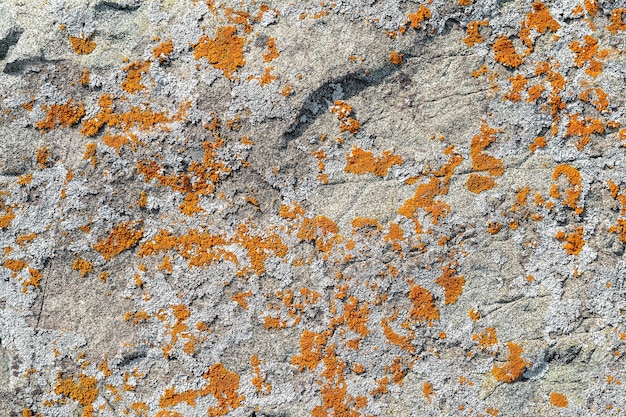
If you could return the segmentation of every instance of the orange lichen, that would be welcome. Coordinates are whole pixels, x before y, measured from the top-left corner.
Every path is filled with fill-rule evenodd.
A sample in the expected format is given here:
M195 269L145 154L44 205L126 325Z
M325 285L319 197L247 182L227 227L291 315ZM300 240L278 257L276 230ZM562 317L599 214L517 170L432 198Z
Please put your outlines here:
M528 82L527 78L517 73L514 77L508 78L512 86L511 91L503 96L503 101L508 100L513 102L517 102L521 101L521 92L525 89Z
M445 304L454 304L462 293L463 287L465 283L465 280L463 276L455 276L456 271L448 266L444 266L443 272L441 276L437 278L435 282L440 286L444 288Z
M585 43L583 44L577 40L569 44L569 48L573 51L575 55L574 60L579 67L583 67L587 62L588 64L587 68L585 71L588 75L595 77L601 73L603 66L596 58L596 56L601 56L607 52L604 51L600 53L597 39L589 35L585 35L584 38Z
M626 13L626 8L617 8L612 10L610 18L610 24L605 28L615 35L618 31L622 31L626 30L626 22L624 22L623 17Z
M583 227L578 227L575 231L567 235L563 232L558 232L555 236L556 240L565 241L565 243L563 247L569 255L579 255L585 243L583 239L584 230Z
M470 174L467 181L466 185L469 191L478 194L484 191L490 190L496 186L497 182L492 177L488 176L474 174Z
M76 104L73 99L70 99L64 104L41 105L42 110L46 112L46 117L34 125L44 133L55 128L58 125L65 127L70 127L77 123L85 114L84 106L82 102Z
M392 64L397 65L401 65L403 61L403 58L404 54L399 54L397 51L393 50L392 50L391 54L390 52L389 60Z
M563 204L574 210L578 214L582 214L583 208L578 206L578 201L582 191L582 177L579 171L570 165L566 164L560 164L555 169L552 175L552 180L557 181L561 175L566 177L571 186L565 192L565 197ZM553 184L550 189L550 195L554 198L561 198L561 195L558 184Z
M533 28L539 32L544 33L548 30L555 32L562 26L553 18L545 4L539 1L535 1L532 5L532 10L527 13L526 18L526 26L529 28Z
M87 37L84 34L80 37L76 37L69 35L69 40L72 47L75 52L80 55L85 55L90 54L94 50L96 46L96 42L91 41L92 35Z
M98 396L99 391L96 385L97 383L96 378L92 376L87 376L83 374L78 375L78 384L72 375L65 379L62 379L60 370L57 378L58 380L54 388L54 393L58 395L70 398L70 399L78 402L83 408L82 413L82 417L92 417L94 410L93 403Z
M237 30L236 26L225 26L217 29L215 38L211 39L205 35L201 37L198 43L194 47L194 58L198 60L203 57L217 69L221 69L227 78L231 78L234 71L246 64L243 58L243 48L245 42L243 38L236 36Z
M584 0L584 5L586 10L588 14L592 16L596 16L596 15L600 9L600 7L598 3L598 0Z
M88 69L86 67L78 81L81 85L86 86L89 84L90 80L90 74Z
M369 311L368 307L366 303L358 307L358 299L352 295L344 306L344 317L348 328L358 333L363 337L367 336L370 332L367 326Z
M96 156L97 144L95 143L89 143L85 145L85 151L83 155L83 159L92 161L91 162L93 167L97 167L98 160Z
M277 79L277 77L276 76L271 74L271 71L275 68L273 67L269 67L267 68L266 68L264 73L259 79L259 83L261 86L269 84L273 81Z
M604 126L601 120L588 117L584 119L579 119L578 113L570 116L567 126L567 130L565 133L565 137L580 136L580 140L575 145L579 151L583 150L586 145L590 142L590 135L597 133L604 133Z
M88 260L84 259L78 255L74 262L72 266L72 269L80 272L82 278L83 277L84 278L87 274L93 271L93 266Z
M424 382L422 388L422 392L424 396L430 404L432 402L432 398L431 397L434 393L433 385L429 382L425 381L427 382Z
M382 177L386 176L390 168L394 165L400 165L403 163L403 159L399 156L394 154L389 150L383 151L381 155L375 157L373 151L366 151L353 145L350 153L346 154L346 159L347 163L344 171L348 173L357 174L372 173L377 176Z
M240 292L232 296L232 300L236 302L242 307L245 309L248 309L248 305L246 299L247 298L253 295L252 291L250 290L246 292Z
M255 387L258 393L262 395L267 395L271 393L272 388L271 384L264 382L261 376L260 366L261 362L258 356L256 354L251 357L250 362L253 367L253 371L255 375L252 379L252 383Z
M567 397L563 394L558 392L551 392L550 395L550 400L551 404L557 407L564 408L568 407L568 401Z
M498 344L498 342L495 331L495 327L490 327L485 329L482 333L472 335L472 340L478 341L478 348L485 350L489 348Z
M124 71L128 71L125 80L121 84L122 89L128 92L133 94L139 91L146 89L145 85L141 83L142 74L146 73L149 70L151 63L150 61L139 61L130 64L123 68Z
M473 161L473 170L477 172L487 172L492 176L501 176L504 172L504 166L501 160L487 154L484 151L488 146L496 140L495 134L499 131L490 127L483 121L480 132L472 138L470 146L470 155Z
M415 13L409 14L407 16L410 21L411 28L417 29L422 22L426 19L431 19L431 10L423 5L420 5L419 9Z
M324 348L326 345L328 335L325 333L316 333L308 330L304 330L301 336L300 345L301 351L301 355L295 355L292 359L292 364L300 366L300 372L307 368L311 371L315 369L321 360Z
M37 270L32 268L28 268L29 274L30 274L30 278L22 283L22 292L25 293L27 292L27 288L30 284L31 285L36 288L39 288L40 281L42 280L43 276L41 272Z
M9 269L15 272L18 272L28 267L28 263L22 260L6 259L4 262L4 267Z
M169 57L169 55L173 53L174 49L174 45L172 39L161 43L153 48L152 53L153 57L160 60L162 62Z
M207 412L210 417L227 415L230 411L237 409L245 399L245 396L238 394L240 377L239 375L226 369L223 364L219 363L210 367L208 371L203 376L208 379L209 383L203 390L211 394L217 401L218 405L213 407L209 407Z
M420 322L427 322L431 325L434 320L439 320L439 311L435 305L432 293L425 288L415 284L410 290L409 297L413 304L410 314L411 318L416 319Z
M393 344L410 353L414 353L415 349L411 342L410 338L400 335L393 330L389 324L390 319L384 318L381 321L381 326L383 329L384 334L387 340Z
M475 322L479 320L480 318L480 313L477 311L473 309L470 309L468 313L469 318L473 321Z
M4 207L5 213L2 215L0 215L0 229L8 228L10 224L14 219L16 217L12 208L8 207Z
M514 46L512 42L509 38L505 36L501 36L493 43L493 48L495 55L494 57L495 61L501 63L501 64L511 68L516 68L523 63L523 58L515 50Z
M270 37L267 42L266 44L268 49L267 53L263 54L263 59L265 62L269 62L276 58L280 55L277 47L276 44L275 38L271 37Z
M484 39L481 35L479 31L480 26L488 26L488 20L484 20L482 21L472 21L468 23L467 28L467 37L463 38L463 42L467 45L471 47L484 41Z
M107 261L118 255L124 251L133 247L143 236L143 229L137 229L138 222L129 221L127 222L122 222L112 229L109 235L103 239L99 239L98 243L94 245L94 249L99 252Z
M492 369L492 373L496 380L511 383L515 381L521 377L525 368L532 364L521 357L523 350L518 344L509 341L506 345L508 346L509 354L506 363L501 367L494 365Z
M33 240L37 237L37 234L35 233L31 233L29 234L21 235L16 238L16 243L18 243L20 245L24 245L24 244Z
M529 146L530 151L534 153L535 152L537 148L543 148L547 146L547 144L546 140L544 136L540 136L535 138L534 142Z
M593 104L599 112L604 112L608 110L609 101L608 100L608 96L602 89L598 87L599 88L590 88L579 94L579 98L584 101ZM596 97L595 100L591 101L590 95L593 91ZM597 120L599 121L601 126L601 121Z

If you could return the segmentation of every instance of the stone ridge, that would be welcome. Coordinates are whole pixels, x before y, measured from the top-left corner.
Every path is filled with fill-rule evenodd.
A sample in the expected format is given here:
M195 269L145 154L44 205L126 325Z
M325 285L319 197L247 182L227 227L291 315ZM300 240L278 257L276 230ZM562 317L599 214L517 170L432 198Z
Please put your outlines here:
M593 0L549 1L529 0L327 1L49 1L0 2L0 382L0 410L11 416L316 416L606 416L626 413L625 372L621 358L626 352L626 264L623 259L626 242L626 2Z

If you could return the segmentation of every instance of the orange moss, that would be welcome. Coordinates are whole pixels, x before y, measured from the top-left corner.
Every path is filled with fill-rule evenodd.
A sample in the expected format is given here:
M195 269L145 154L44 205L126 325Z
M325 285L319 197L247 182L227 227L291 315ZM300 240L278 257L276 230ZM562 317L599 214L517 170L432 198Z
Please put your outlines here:
M150 67L151 63L150 61L139 61L130 64L123 68L124 71L127 71L127 75L125 79L121 84L122 89L132 94L142 90L147 89L145 85L141 83L142 74L147 73Z
M498 342L495 331L495 327L490 327L485 329L483 333L477 334L472 334L472 340L478 341L478 348L485 350L489 348L498 344Z
M393 50L392 50L391 54L390 52L389 60L392 64L397 65L401 65L403 61L403 54L399 54L397 51Z
M366 151L355 146L354 145L350 153L345 155L347 163L344 171L348 173L357 174L372 173L380 177L385 177L390 169L393 165L400 165L403 163L403 159L399 156L394 154L389 150L383 151L382 155L374 157L373 151Z
M424 396L430 404L432 402L432 398L431 397L434 393L433 385L429 382L425 381L427 382L424 382L422 388L422 392Z
M205 35L201 37L198 43L194 47L194 58L198 60L203 57L217 69L221 69L227 78L231 78L234 71L246 64L243 58L243 48L245 42L243 38L236 36L237 28L234 26L225 26L217 29L216 37L212 39Z
M292 359L292 364L300 366L300 372L307 368L312 372L317 366L322 358L323 351L327 342L327 333L316 333L308 330L304 330L301 336L300 345L301 351L301 355L295 355Z
M468 23L467 28L467 37L463 38L463 42L467 45L471 47L484 41L484 39L481 35L479 31L480 26L488 26L488 20L484 20L482 21L472 21Z
M610 18L610 24L605 28L615 35L618 31L622 31L626 30L626 23L623 19L623 15L626 14L626 8L617 8L612 10Z
M431 10L423 5L420 5L419 9L414 13L408 15L408 19L410 20L410 24L412 28L417 29L422 22L426 19L431 19Z
M551 404L557 407L564 408L568 407L568 401L567 397L563 394L558 392L551 392L550 395L550 400Z
M565 197L563 204L574 210L578 214L582 214L583 208L578 206L578 201L582 191L582 177L579 171L570 165L566 164L560 164L555 169L551 178L556 182L561 175L565 176L572 187L565 191ZM550 191L550 195L554 198L562 198L557 184L552 184Z
M94 50L96 46L96 42L91 41L92 35L87 37L84 34L80 37L76 37L69 35L70 44L73 49L77 54L81 55L85 55L90 54Z
M523 350L519 345L512 342L508 342L507 345L509 352L506 364L500 367L494 365L492 369L492 373L496 380L511 383L515 381L521 377L525 368L532 364L529 362L524 360L521 356Z
M122 252L131 248L143 237L143 229L136 229L138 222L129 221L127 222L122 222L112 229L109 235L104 239L99 239L98 243L94 245L94 249L99 252L108 261Z
M444 288L445 304L454 304L462 293L463 287L465 283L465 280L463 276L455 276L456 271L448 266L444 266L443 272L441 276L437 278L435 282L440 286Z
M271 37L270 37L267 42L266 44L268 49L267 53L263 54L263 59L265 62L269 62L276 58L280 55L278 49L276 45L275 38Z
M505 36L501 36L495 41L493 45L493 49L495 54L494 58L496 62L498 62L505 66L512 68L516 68L523 63L523 58L515 50L514 46L512 42L509 38Z
M91 263L89 261L82 258L78 255L74 262L72 266L72 269L80 272L82 277L84 278L88 273L93 272L93 267Z
M82 102L76 104L73 99L70 99L64 104L41 105L42 110L46 112L46 117L34 125L44 133L55 128L58 125L65 127L70 127L77 123L85 114L84 106Z
M514 77L508 78L512 86L511 91L503 96L503 101L508 100L513 102L517 102L521 101L521 92L525 89L528 82L527 78L520 74L516 74Z
M425 288L416 285L411 288L409 295L409 299L413 302L413 307L410 311L411 318L416 319L420 322L427 322L431 325L434 320L439 320L439 311L435 305L432 293Z
M72 375L65 379L62 379L60 370L57 378L58 380L54 388L54 393L61 396L67 397L83 406L82 417L92 417L94 412L93 403L98 396L99 391L96 385L97 383L96 378L92 376L87 376L83 374L78 375L78 384Z

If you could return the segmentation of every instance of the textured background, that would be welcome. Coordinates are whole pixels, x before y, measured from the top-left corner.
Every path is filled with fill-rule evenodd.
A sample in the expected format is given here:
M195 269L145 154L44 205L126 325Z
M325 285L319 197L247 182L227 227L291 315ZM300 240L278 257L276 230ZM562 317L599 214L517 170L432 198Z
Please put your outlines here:
M626 107L626 1L567 0L551 2L477 0L284 2L3 0L0 9L0 414L10 416L428 416L606 416L626 413L623 355L626 351L626 265L623 260L626 237Z

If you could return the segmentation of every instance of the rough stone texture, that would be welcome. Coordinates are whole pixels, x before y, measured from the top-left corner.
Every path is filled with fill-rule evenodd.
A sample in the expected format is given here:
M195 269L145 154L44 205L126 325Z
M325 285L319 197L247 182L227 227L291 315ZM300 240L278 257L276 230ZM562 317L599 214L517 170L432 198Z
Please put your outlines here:
M606 416L626 413L625 355L626 133L626 1L510 1L479 0L287 2L283 1L0 1L0 411L11 416L435 416Z

